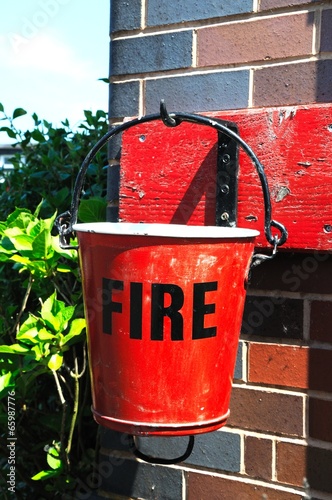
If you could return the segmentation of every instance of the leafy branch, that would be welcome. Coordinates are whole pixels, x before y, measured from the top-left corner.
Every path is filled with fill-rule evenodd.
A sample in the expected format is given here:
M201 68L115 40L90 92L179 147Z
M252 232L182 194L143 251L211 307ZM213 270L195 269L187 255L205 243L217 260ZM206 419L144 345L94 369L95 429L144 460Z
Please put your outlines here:
M12 115L6 114L0 102L0 130L19 146L13 150L12 170L5 174L0 172L0 422L5 423L7 416L7 396L10 390L15 392L17 452L17 498L25 500L32 498L61 498L63 494L74 490L78 478L83 479L90 472L96 445L97 428L91 416L89 378L86 368L85 326L80 275L76 251L63 251L52 228L57 212L65 211L70 206L72 189L79 168L89 149L108 129L107 114L102 111L84 111L84 120L76 130L72 129L67 119L57 128L34 113L32 117L33 129L24 131L17 128L18 118L27 114L23 108L16 108ZM79 217L84 222L105 219L106 205L105 198L107 157L105 152L100 152L88 170ZM7 462L0 458L0 464L6 473ZM0 433L0 445L6 437L5 433ZM0 489L6 486L0 477Z

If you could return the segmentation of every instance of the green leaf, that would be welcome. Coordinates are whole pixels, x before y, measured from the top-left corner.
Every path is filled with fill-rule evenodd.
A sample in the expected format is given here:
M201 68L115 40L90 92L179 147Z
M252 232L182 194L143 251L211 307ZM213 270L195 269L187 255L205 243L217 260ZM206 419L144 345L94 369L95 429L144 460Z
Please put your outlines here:
M32 244L32 249L34 257L37 258L47 259L49 257L53 254L53 248L52 243L51 236L48 230L45 229L35 238Z
M26 229L32 220L34 220L34 216L32 215L30 211L24 208L16 208L15 211L10 214L7 219L7 227L17 227L22 229Z
M54 305L56 300L56 292L54 292L42 305L41 312L41 316L42 318L48 326L56 331L58 330L60 326L60 322L56 319L55 315L56 313Z
M45 353L44 353L42 348L45 347L41 344L35 344L31 349L32 353L34 353L34 357L36 361L38 361L45 357ZM47 351L48 350L44 349L45 350ZM46 355L50 353L48 352L48 353Z
M109 78L99 78L98 81L101 81L109 84L110 82Z
M70 325L70 329L68 334L64 337L64 339L62 343L63 345L69 342L72 338L80 336L81 333L86 326L86 322L84 318L77 318L72 321Z
M67 249L65 250L60 247L59 242L59 236L53 236L52 239L54 251L61 256L73 261L77 262L77 251L74 249ZM78 245L77 239L75 237L75 239L71 241L71 242L73 246Z
M47 219L43 219L42 222L44 226L44 228L49 230L51 232L52 228L53 230L54 223L57 213L55 212L52 217L51 217Z
M40 213L40 211L42 207L44 200L42 200L36 208L34 214L32 214L36 217L38 217Z
M12 384L11 383L12 374L10 372L1 376L0 377L0 392L1 392Z
M56 268L57 272L66 273L72 272L73 271L71 267L71 266L68 265L63 263L64 264L57 264ZM1 260L1 253L0 255L0 262ZM6 260L5 258L4 261Z
M45 480L51 477L53 477L59 475L61 471L62 470L58 469L56 470L44 470L35 475L30 479L35 480Z
M97 119L100 120L98 119L102 118L106 119L107 117L107 113L105 111L101 110L97 110L96 115ZM110 80L106 79L106 83L109 83L109 81Z
M10 138L14 138L14 139L16 138L16 134L13 130L8 127L0 127L0 131L4 132L8 133L7 134Z
M22 108L16 108L13 113L12 119L14 119L24 115L28 113Z
M10 261L11 260L20 264L26 268L28 268L31 261L30 260L28 257L23 257L20 255L16 254L11 257L10 256Z
M44 142L46 140L43 134L37 129L35 129L31 134L31 136L35 141L40 142Z
M32 117L36 126L38 126L40 123L40 121L37 114L35 112L34 114L33 112Z
M107 204L105 200L98 198L92 198L90 199L81 201L78 213L78 216L81 221L86 223L95 222L104 222L106 219L106 210Z
M92 126L93 124L93 120L92 111L88 110L84 110L84 113L87 123Z
M18 340L23 340L27 343L36 344L36 340L35 338L38 334L39 330L43 327L42 321L38 318L30 314L21 326L16 336Z
M54 353L50 358L48 362L48 367L52 370L56 371L57 370L61 367L63 360L63 355L58 353Z
M38 332L38 334L37 336L40 341L51 340L53 340L55 337L55 335L51 333L47 330L45 328L41 328Z
M19 344L13 344L9 346L7 345L0 345L0 352L5 353L19 354L23 354L27 352L29 352L29 348L23 346Z
M59 452L55 446L51 446L48 450L47 455L47 462L50 467L54 470L60 469L62 466L62 460L61 460Z
M35 327L32 327L32 328L23 332L20 330L17 335L17 339L20 340L24 340L24 343L30 344L34 344L33 345L38 343L38 338L39 328Z
M2 103L0 103L0 112L4 112L4 107Z
M15 250L20 251L31 251L33 248L32 242L32 238L28 235L20 234L14 235L14 228L9 228L9 229L5 231L5 235L9 237L11 241L14 246Z

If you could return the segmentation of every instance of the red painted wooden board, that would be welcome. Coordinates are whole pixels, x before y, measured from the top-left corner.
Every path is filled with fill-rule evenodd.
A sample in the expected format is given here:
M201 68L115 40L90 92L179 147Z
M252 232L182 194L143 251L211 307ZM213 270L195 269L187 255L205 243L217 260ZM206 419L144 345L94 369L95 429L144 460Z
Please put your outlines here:
M323 104L292 107L255 109L211 113L207 115L237 122L241 136L253 149L264 166L272 199L272 217L287 227L289 237L283 248L292 249L332 251L332 194L332 104ZM139 221L205 225L215 225L215 200L217 135L214 130L200 125L184 123L175 128L167 128L160 120L130 128L123 134L122 145L120 195L120 220L135 222ZM238 227L257 229L261 231L257 246L268 247L263 231L264 215L262 192L258 176L251 160L241 150L238 199Z

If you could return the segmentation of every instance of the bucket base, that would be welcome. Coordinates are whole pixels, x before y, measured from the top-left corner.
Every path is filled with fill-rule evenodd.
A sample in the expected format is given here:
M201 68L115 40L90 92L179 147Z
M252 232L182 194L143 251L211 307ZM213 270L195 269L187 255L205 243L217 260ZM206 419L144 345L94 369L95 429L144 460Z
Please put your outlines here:
M184 423L178 423L174 424L170 423L165 424L159 423L135 422L116 419L108 416L102 415L92 408L93 415L96 422L101 425L116 431L139 436L181 436L205 433L214 431L225 425L230 413L230 411L216 419L202 422Z

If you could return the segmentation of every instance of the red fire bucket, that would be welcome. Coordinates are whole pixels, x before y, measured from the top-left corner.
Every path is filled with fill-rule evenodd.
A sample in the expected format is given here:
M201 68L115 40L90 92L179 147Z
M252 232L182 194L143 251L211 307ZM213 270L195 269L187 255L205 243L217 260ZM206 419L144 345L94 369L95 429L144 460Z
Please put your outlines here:
M262 185L265 209L264 229L267 240L273 247L272 257L287 238L287 230L283 225L271 218L270 196L263 166L249 146L234 132L219 122L206 117L184 113L168 113L162 101L159 114L138 118L111 129L90 151L83 162L77 177L70 211L59 215L56 222L62 248L73 248L70 244L73 232L77 233L79 245L88 336L89 356L92 384L94 420L107 427L133 435L190 435L187 453L176 460L181 461L191 452L194 434L212 431L224 425L229 414L229 401L245 297L245 288L257 231L233 227L191 226L158 224L102 223L77 224L79 199L87 169L97 152L114 136L136 125L160 119L171 128L187 122L208 126L234 140L248 155L254 163ZM134 444L134 454L148 461L153 459L141 453ZM256 254L253 266L270 257ZM272 235L272 228L281 234Z
M238 228L203 227L160 224L91 223L73 225L78 237L87 323L89 353L93 398L93 412L96 421L104 426L134 435L186 435L212 431L224 425L229 414L230 395L244 304L246 282L257 231Z

